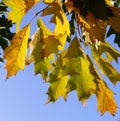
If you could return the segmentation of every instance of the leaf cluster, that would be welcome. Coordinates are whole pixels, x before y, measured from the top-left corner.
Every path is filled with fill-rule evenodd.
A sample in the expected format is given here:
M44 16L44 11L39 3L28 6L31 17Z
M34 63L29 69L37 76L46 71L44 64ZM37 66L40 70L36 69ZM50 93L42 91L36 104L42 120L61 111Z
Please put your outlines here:
M120 74L111 63L114 59L118 64L118 58L120 57L120 53L106 41L106 37L110 36L112 34L116 35L115 41L119 45L120 19L120 14L119 1L114 1L114 3L110 0L68 0L64 1L54 0L43 0L45 7L41 11L35 12L35 16L31 20L31 21L20 30L20 24L23 18L29 11L32 7L38 3L43 3L39 0L32 0L29 3L28 0L10 0L3 0L3 3L10 7L11 9L8 13L8 19L13 21L11 22L16 24L16 33L10 41L10 45L4 51L4 57L6 60L5 67L7 71L7 78L11 77L12 75L16 75L19 70L23 70L25 66L34 63L34 70L35 74L40 74L45 82L51 84L47 92L48 96L48 100L47 103L51 102L55 102L58 98L62 96L66 100L69 93L74 90L77 92L78 98L85 106L87 100L94 94L96 96L98 103L98 109L102 115L107 111L112 115L115 115L118 107L114 99L114 93L109 87L101 74L107 76L113 85L116 85L120 80ZM30 26L32 20L39 15L36 32L32 36L31 40L28 44L28 39L30 36L30 30L32 29ZM50 21L51 25L56 25L53 31L47 27L42 19L46 16L50 17ZM108 25L110 28L107 34L106 33L107 29ZM65 47L67 43L68 47ZM30 51L27 51L29 47ZM8 28L10 27L8 24Z

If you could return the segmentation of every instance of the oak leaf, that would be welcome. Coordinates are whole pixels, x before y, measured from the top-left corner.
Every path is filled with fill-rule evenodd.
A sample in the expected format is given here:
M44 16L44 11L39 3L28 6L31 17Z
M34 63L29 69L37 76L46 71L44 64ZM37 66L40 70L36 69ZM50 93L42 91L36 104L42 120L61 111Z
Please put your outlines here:
M65 36L61 39L63 40L60 40L62 45L64 46L59 48L62 49L63 49L67 39L67 36L70 36L70 28L68 20L63 10L62 9L62 3L58 2L51 2L53 3L49 2L51 3L47 3L50 7L44 10L42 14L44 16L48 15L52 15L53 14L52 18L51 18L50 22L54 23L56 25L54 30L54 34L56 35L60 35L61 34Z
M114 68L110 62L111 62L111 58L112 60L115 59L117 63L118 56L119 58L120 56L120 54L107 43L101 43L100 47L99 47L97 51L93 45L92 50L92 54L94 58L95 63L98 65L100 72L104 75L108 76L108 77L113 84L116 84L118 80L119 82L120 80L120 73ZM108 57L106 58L102 56L103 52L104 54L105 52ZM109 57L110 55L110 59Z
M3 0L3 4L4 3L9 7L12 9L8 12L8 18L10 21L11 19L13 23L16 23L16 31L18 32L20 28L20 24L22 20L22 19L31 7L35 5L36 3L40 1L41 0L30 0L32 1L24 0Z
M6 60L5 68L7 69L7 78L8 78L13 75L17 75L16 74L21 68L23 71L25 64L25 59L27 51L28 40L30 32L30 26L29 24L25 26L22 30L15 34L11 41L11 45L6 48L4 52L4 57Z
M68 76L63 76L59 78L57 75L57 72L56 74L57 71L55 73L51 74L48 81L50 84L50 86L47 92L48 96L49 96L48 99L47 103L52 102L50 101L54 102L60 97L62 96L66 101L67 94L66 91L67 93L67 88L66 88L68 81ZM61 73L59 72L58 72L59 74Z
M104 81L100 80L99 79L98 88L96 92L96 94L98 102L98 109L101 113L102 115L107 111L111 113L111 115L115 115L117 108L117 106L113 96L114 93L109 89Z

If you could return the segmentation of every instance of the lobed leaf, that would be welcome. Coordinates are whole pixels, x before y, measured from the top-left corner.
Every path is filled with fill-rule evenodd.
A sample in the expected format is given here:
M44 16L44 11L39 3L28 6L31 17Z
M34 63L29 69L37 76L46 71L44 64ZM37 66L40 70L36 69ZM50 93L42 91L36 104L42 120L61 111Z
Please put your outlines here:
M25 64L25 59L27 51L28 40L30 32L30 26L29 24L25 26L22 30L15 34L11 41L11 45L6 48L4 52L4 57L6 60L5 68L7 69L7 77L5 78L8 78L13 75L17 75L16 74L21 68L23 71Z
M11 8L11 9L8 13L8 18L10 21L11 19L13 23L16 23L16 31L18 32L20 28L20 24L22 20L22 19L26 13L27 13L30 8L40 1L41 0L30 0L28 3L28 0L3 0L3 3L7 5L7 6Z
M50 7L44 10L42 14L44 16L48 15L52 15L53 13L53 15L50 22L54 23L56 25L54 30L54 34L56 35L60 35L61 34L65 36L60 40L60 41L62 45L63 46L59 47L62 51L63 49L67 39L67 36L70 36L70 26L67 18L63 10L62 9L62 3L58 2L52 2L52 3L50 2L48 3L47 3Z
M103 80L99 80L98 84L98 88L96 92L96 94L98 102L98 109L101 113L102 115L107 111L109 111L111 115L115 115L117 108L117 106L113 96L114 93L108 88L106 84Z

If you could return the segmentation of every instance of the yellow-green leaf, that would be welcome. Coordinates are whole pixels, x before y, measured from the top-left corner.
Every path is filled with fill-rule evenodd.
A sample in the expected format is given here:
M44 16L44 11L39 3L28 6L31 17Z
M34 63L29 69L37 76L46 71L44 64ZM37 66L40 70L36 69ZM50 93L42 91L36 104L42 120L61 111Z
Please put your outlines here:
M120 55L117 51L118 50L112 49L114 48L107 43L101 43L101 44L98 49L98 50L94 47L92 47L92 52L95 62L98 66L101 73L104 75L108 76L108 78L113 82L111 83L116 84L118 80L119 82L120 80L120 74L112 65L109 60L109 58L107 59L102 56L103 53L108 53L105 55L111 56L112 59L113 57L116 61L117 63L117 60Z
M105 83L106 82L104 82L101 80L99 80L97 92L96 90L96 94L98 102L98 109L101 113L103 115L106 111L110 112L111 115L115 115L117 108L117 106L113 96L114 93L109 89Z
M89 97L93 94L92 91L93 90L97 89L96 88L95 78L90 71L90 64L88 60L84 57L78 57L78 62L79 62L78 66L80 75L79 73L79 75L75 75L71 76L71 77L68 84L67 89L68 87L68 92L73 91L71 90L76 90L78 95L79 100L83 102L83 105Z
M67 93L67 88L66 88L68 81L68 76L64 76L60 77L60 78L56 76L57 73L54 74L53 72L53 75L50 75L51 78L49 79L50 85L50 86L47 93L49 95L48 99L47 103L48 101L48 103L52 101L55 102L58 98L62 96L66 101L67 94L66 91Z
M67 52L65 56L65 57L72 58L76 58L80 56L83 56L83 53L80 48L80 44L77 38L78 37L75 37L70 44Z
M94 81L95 78L90 71L90 66L91 64L87 58L87 57L84 53L80 47L80 45L77 38L74 38L70 44L70 45L64 57L64 59L69 60L65 63L67 64L63 66L64 68L64 75L65 73L69 75L70 75L70 79L69 79L67 87L67 91L69 92L73 90L76 90L78 95L79 100L81 100L84 104L88 98L89 98L92 93L91 92L92 89L96 89L96 83Z
M30 32L30 26L29 24L25 26L22 30L15 34L11 41L11 45L6 48L4 52L4 57L6 60L5 68L7 69L7 78L8 78L13 75L17 75L15 74L19 71L18 70L22 69L23 71L25 64L25 59L27 51L28 40Z
M119 82L120 80L120 73L112 66L108 60L102 57L100 57L98 62L97 60L96 62L99 68L102 73L103 74L107 76L112 82L114 84L116 84L118 80Z
M42 19L39 18L38 21L38 29L35 33L32 38L32 40L29 45L30 47L30 55L29 53L27 60L26 58L26 63L30 64L33 60L34 64L34 69L36 74L40 73L42 75L43 79L46 79L48 72L48 71L52 69L51 59L52 61L53 59L53 55L50 54L55 53L57 54L58 48L58 46L60 43L58 39L60 38L59 36L57 40L57 36L52 35L52 33L45 25L42 20Z

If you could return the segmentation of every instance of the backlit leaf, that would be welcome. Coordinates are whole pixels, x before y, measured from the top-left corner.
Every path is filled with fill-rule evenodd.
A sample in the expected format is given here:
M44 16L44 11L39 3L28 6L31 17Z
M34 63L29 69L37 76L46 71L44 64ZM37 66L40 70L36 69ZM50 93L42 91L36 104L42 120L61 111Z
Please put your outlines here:
M108 53L110 53L108 54L112 56L111 57L115 59L117 62L117 59L120 55L117 51L112 48L107 42L106 44L105 43L101 44L101 45L98 49L97 51L93 46L94 49L92 49L92 53L96 64L98 65L99 69L102 74L107 76L112 82L114 84L116 84L118 80L119 82L120 80L120 74L111 64L109 60L104 58L102 55L102 54L104 51Z
M30 32L30 26L29 24L26 26L20 31L16 34L14 36L11 41L11 45L6 48L4 52L4 57L7 61L6 62L5 68L7 69L7 78L8 78L13 75L17 75L16 74L21 68L23 71L25 64L25 59L27 51L28 40Z
M20 25L22 19L25 14L25 10L26 8L25 4L23 0L3 0L4 3L11 8L11 11L8 12L8 18L10 21L11 19L13 23L17 23L16 28L17 31L19 31Z
M67 38L67 36L70 36L70 28L69 23L65 14L63 10L62 9L62 4L58 2L53 2L55 3L49 3L50 7L44 10L42 14L43 16L50 15L54 14L52 18L51 17L51 22L55 24L56 24L54 32L55 35L60 35L61 34L65 36L60 41L63 46L63 47L61 45L60 49L63 49L64 46L66 42Z
M76 90L78 95L79 100L81 100L83 104L85 103L88 98L92 95L92 90L95 89L96 89L96 84L94 80L95 79L93 75L91 73L89 69L90 65L89 61L84 57L78 57L78 62L79 62L78 66L80 75L79 73L79 75L75 75L71 76L67 87L68 88L68 92L73 91L71 90Z
M58 77L56 72L58 71L54 72L56 73L51 74L49 79L50 85L50 86L47 93L49 95L47 103L52 102L50 101L54 102L60 97L62 96L66 101L67 94L66 91L67 93L67 88L66 88L68 81L68 76L66 76Z
M41 73L40 74L42 75L43 79L46 79L46 77L48 73L48 72L52 67L51 63L50 62L52 58L52 56L47 58L44 57L42 53L42 52L44 48L43 39L48 38L49 33L51 35L52 33L44 24L42 21L42 19L38 19L38 29L34 34L32 37L32 39L29 45L30 49L30 52L26 60L26 64L30 64L28 63L34 62L34 68L35 74Z
M101 113L102 115L107 111L111 113L111 115L115 115L117 108L117 106L113 96L114 93L107 87L106 83L101 80L100 80L98 84L98 91L97 89L96 94L98 102L98 109Z
M16 27L17 33L19 31L21 20L22 22L22 19L26 13L27 11L28 13L28 10L38 2L41 0L29 0L31 1L27 0L3 0L3 4L4 3L9 7L12 9L8 12L8 18L10 21L11 19L13 23L16 23Z
M80 47L80 45L77 38L74 38L69 47L68 50L64 56L63 61L66 59L67 60L66 64L64 61L63 66L64 67L63 70L64 70L62 74L65 74L70 75L70 78L68 82L67 88L67 92L69 92L73 90L76 90L78 95L79 100L81 100L84 105L86 101L92 94L92 90L95 89L96 89L96 84L94 80L96 79L94 78L98 78L96 74L95 76L93 72L95 71L93 67L91 62L85 54L84 56L84 53ZM91 72L92 70L92 74Z

